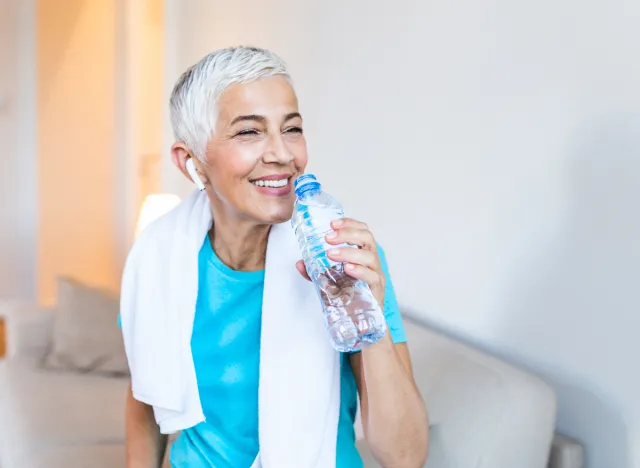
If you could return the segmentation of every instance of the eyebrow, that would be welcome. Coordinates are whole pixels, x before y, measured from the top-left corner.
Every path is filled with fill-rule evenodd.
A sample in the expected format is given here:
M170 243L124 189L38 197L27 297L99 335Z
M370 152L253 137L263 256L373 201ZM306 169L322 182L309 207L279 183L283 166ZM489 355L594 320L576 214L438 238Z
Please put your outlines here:
M249 115L242 115L235 118L231 123L231 125L235 125L236 123L246 121L254 121L262 123L266 121L266 119L264 116L253 114ZM302 118L300 112L295 112L285 115L285 122L295 118Z
M284 122L291 120L295 118L299 118L302 119L302 117L300 113L298 112L294 112L286 115Z
M231 122L231 125L234 125L239 122L246 121L254 121L263 122L267 120L264 116L256 115L241 115L237 117Z

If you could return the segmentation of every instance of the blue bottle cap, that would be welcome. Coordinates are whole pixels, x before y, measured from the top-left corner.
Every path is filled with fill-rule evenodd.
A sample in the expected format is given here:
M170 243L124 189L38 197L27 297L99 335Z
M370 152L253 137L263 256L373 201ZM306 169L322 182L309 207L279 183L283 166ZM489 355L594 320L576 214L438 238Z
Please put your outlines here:
M313 174L303 174L297 178L294 182L294 187L296 195L299 196L303 193L309 191L307 190L320 189L321 185L317 180L316 176Z

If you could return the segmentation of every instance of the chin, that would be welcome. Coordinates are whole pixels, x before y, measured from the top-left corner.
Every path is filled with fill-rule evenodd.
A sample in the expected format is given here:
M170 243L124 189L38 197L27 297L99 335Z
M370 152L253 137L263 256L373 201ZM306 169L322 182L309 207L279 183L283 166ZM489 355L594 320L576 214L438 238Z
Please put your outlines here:
M272 216L268 222L268 224L278 224L286 222L290 220L292 216L292 212L287 213L289 214L280 214Z
M256 219L260 220L263 224L278 224L289 221L291 219L293 212L293 206L285 206L287 207L282 206L276 208L274 207L269 210L265 210L261 211L259 215L256 216Z

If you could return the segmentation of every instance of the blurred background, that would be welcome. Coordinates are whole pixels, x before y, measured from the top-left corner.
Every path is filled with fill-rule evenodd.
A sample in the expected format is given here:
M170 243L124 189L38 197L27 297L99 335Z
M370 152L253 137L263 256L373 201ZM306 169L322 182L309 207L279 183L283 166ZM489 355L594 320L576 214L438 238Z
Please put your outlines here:
M56 302L56 277L69 276L117 293L123 264L133 239L142 201L152 193L186 195L192 187L171 165L167 99L175 80L189 66L214 49L232 45L254 45L273 49L289 64L300 101L310 152L310 164L327 190L343 202L348 214L368 222L386 251L398 296L407 315L538 375L553 386L558 398L558 430L585 443L590 468L640 468L640 347L637 337L640 326L640 216L640 3L634 0L561 0L513 1L461 0L244 1L186 0L0 0L0 297L49 304Z

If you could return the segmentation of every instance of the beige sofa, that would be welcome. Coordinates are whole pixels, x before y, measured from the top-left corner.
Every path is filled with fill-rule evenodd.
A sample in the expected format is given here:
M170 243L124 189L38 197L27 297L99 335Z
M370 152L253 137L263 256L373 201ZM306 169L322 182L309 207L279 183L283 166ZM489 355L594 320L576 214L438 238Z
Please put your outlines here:
M407 328L417 381L428 403L432 427L428 468L581 468L582 448L572 441L556 437L550 462L555 416L555 398L550 388L538 378L452 340L409 322ZM48 348L51 334L51 312L23 304L3 303L0 307L0 315L5 317L7 328L8 356L0 362L0 468L124 468L124 404L128 380L123 378L102 377L43 370L37 364ZM363 441L358 443L368 467L378 467Z
M103 468L124 467L124 423L123 413L128 379L83 375L78 373L49 371L41 368L39 362L49 348L53 321L51 312L47 310L38 310L27 305L6 304L0 305L0 312L5 318L8 355L0 364L0 468Z

